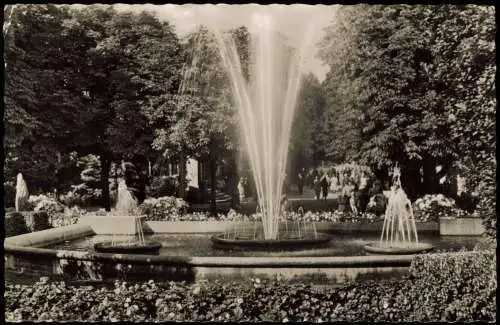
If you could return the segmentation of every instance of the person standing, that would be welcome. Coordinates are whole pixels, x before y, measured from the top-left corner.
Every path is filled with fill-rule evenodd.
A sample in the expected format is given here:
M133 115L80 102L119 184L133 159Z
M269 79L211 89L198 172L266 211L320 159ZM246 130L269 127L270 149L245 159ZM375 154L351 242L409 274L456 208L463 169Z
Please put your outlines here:
M315 176L314 180L313 181L313 185L315 193L316 199L318 200L320 199L321 191L321 184L320 180L318 176Z
M326 200L328 195L329 181L327 173L325 172L321 178L321 188L324 201L325 200Z
M349 201L351 209L352 213L353 211L354 216L358 216L360 204L360 192L357 185L355 183L352 191L350 195Z
M241 202L245 199L246 195L245 197L244 179L245 178L241 177L238 183L237 188L239 196L240 203Z
M330 191L333 193L337 193L337 190L338 192L340 186L338 177L337 176L335 170L332 170L332 175L330 178Z
M299 195L302 195L303 193L305 177L306 177L305 172L305 168L303 168L299 171L298 176L298 185Z

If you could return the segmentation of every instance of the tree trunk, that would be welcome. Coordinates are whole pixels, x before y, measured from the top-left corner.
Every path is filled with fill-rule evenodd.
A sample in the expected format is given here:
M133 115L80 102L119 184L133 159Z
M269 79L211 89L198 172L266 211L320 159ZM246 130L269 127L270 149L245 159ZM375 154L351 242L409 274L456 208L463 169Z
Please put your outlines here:
M435 161L430 158L424 158L423 165L423 187L425 194L434 194L439 192L439 180L437 176L436 170L436 166Z
M388 174L388 171L386 167L384 167L380 169L374 169L374 172L376 179L380 181L383 189L386 190L386 183L389 182L390 182L390 178Z
M212 151L210 153L210 157L211 185L211 189L210 198L211 196L210 205L210 214L215 217L217 216L216 199L216 190L217 182L216 177L217 165L216 158Z
M237 191L238 178L236 162L236 157L233 155L231 159L230 167L230 171L229 184L228 189L232 198L231 203L231 205L232 209L236 209L238 205L239 201L239 197Z
M186 158L185 153L183 150L180 152L179 163L179 183L178 196L181 198L185 198L186 194L186 186L187 188L186 179Z
M420 165L415 162L409 162L408 165L403 168L402 169L401 181L403 188L408 196L409 199L413 201L421 195L422 186L420 173L419 168L420 170Z
M110 211L111 207L110 206L110 200L109 181L109 177L111 164L111 160L109 156L107 154L103 153L102 153L100 157L101 163L101 179L102 201L102 206L106 211Z

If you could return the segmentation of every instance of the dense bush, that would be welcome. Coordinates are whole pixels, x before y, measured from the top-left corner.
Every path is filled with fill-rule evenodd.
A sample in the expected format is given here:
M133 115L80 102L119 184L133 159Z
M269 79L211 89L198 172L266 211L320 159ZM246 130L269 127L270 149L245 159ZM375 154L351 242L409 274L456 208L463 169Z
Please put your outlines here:
M285 282L279 279L269 280L251 279L247 281L229 283L217 280L212 282L190 284L180 283L156 283L128 284L124 282L115 282L114 288L101 288L68 286L63 282L48 283L46 279L32 286L7 284L4 292L6 320L39 321L43 320L64 321L76 320L83 321L251 321L400 321L494 321L496 317L496 257L493 251L452 254L435 254L417 258L411 268L411 276L401 279L386 281L364 281L360 283L348 283L335 287L315 288L309 285Z
M38 212L43 211L50 215L53 215L60 212L64 211L65 206L56 200L56 198L50 195L41 194L37 196L32 194L29 198L29 202L33 207L33 211Z
M141 213L146 215L148 220L152 221L169 220L176 220L177 216L184 214L188 206L186 202L182 199L173 197L162 197L158 198L149 198L144 201L139 207Z
M171 178L162 176L164 177L154 177L147 188L146 193L148 197L152 197L156 198L168 196L174 196L176 189L175 183Z
M448 198L440 194L428 194L418 199L413 203L413 209L415 218L420 221L438 221L440 217L452 216L453 217L462 217L470 214L465 211L458 208L456 204L454 199Z
M21 213L16 212L12 212L14 213L7 214L4 219L5 236L7 237L20 235L22 234L29 233L30 231L27 226L26 221L24 217Z
M24 216L28 228L30 232L45 230L51 228L49 221L50 218L47 212L43 211L38 211L40 212L29 213L25 213Z
M81 216L82 216L87 212L83 209L78 208L80 207L75 206L70 208L66 207L65 206L64 212L55 213L55 214L50 217L50 224L54 227L59 227L72 225L77 223Z
M439 254L417 255L414 260L410 269L411 277L415 284L410 290L425 293L422 297L426 302L422 307L425 314L414 320L427 320L433 315L439 315L442 320L462 321L479 320L496 320L496 255L494 250L488 251L466 252L454 254Z
M5 182L4 185L4 207L14 207L15 205L15 191L16 193L15 185L11 182Z

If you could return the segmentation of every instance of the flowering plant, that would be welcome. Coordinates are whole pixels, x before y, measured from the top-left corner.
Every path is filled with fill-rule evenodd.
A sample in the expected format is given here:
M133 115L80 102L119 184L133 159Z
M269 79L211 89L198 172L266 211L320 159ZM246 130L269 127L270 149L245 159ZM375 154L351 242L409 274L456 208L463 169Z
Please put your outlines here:
M456 205L455 200L446 197L442 194L428 194L423 197L416 200L413 204L413 210L415 219L419 221L437 221L440 217L449 216L462 217L466 215L466 211L459 209Z
M332 211L315 212L307 211L306 213L292 212L288 211L283 213L282 218L283 221L302 222L323 222L346 223L358 223L364 221L372 222L381 219L374 214L370 213L362 213L357 215L357 216L349 212ZM207 212L198 212L182 214L175 213L162 215L162 221L230 221L262 221L262 213L256 213L248 215L239 213L233 210L231 210L226 214L219 213L215 217ZM149 218L148 218L148 220L154 220Z
M53 227L60 227L72 225L77 223L80 217L86 213L86 210L80 208L76 206L70 208L66 207L64 208L64 212L62 213L57 213L51 216L50 218L50 222Z
M44 211L50 216L51 216L57 213L64 212L65 206L59 202L52 196L42 194L37 196L35 195L31 195L28 200L29 204L33 206L35 212L39 212Z
M154 221L158 221L167 219L172 219L174 220L179 219L180 216L184 214L185 210L188 208L188 204L182 199L178 198L165 196L166 197L154 198L149 198L144 201L139 207L140 213L147 215L148 220Z

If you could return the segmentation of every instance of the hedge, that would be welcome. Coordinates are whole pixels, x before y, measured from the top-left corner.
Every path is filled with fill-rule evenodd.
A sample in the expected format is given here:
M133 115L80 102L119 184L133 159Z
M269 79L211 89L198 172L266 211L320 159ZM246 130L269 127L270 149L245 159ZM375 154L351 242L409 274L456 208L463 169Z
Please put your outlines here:
M336 287L316 288L306 284L293 284L276 279L272 280L249 279L248 281L228 283L220 281L190 284L182 283L153 283L130 284L116 281L113 287L71 286L61 282L50 282L44 279L32 286L7 284L5 290L5 302L6 320L40 321L44 320L63 321L277 321L466 321L496 321L496 257L493 251L455 254L436 254L417 257L411 267L411 274L404 278L385 282L369 281L358 283L349 283Z
M24 216L18 212L11 212L13 213L6 214L4 219L5 235L6 237L15 236L28 233L30 232Z
M5 232L5 237L15 236L31 232L44 230L51 228L49 221L49 216L46 212L42 211L40 212L24 211L22 212L14 212L7 214L4 220Z
M45 230L51 228L51 226L49 222L49 217L48 213L44 211L39 211L41 212L30 213L25 215L25 219L27 223L28 227L28 228L31 232Z

